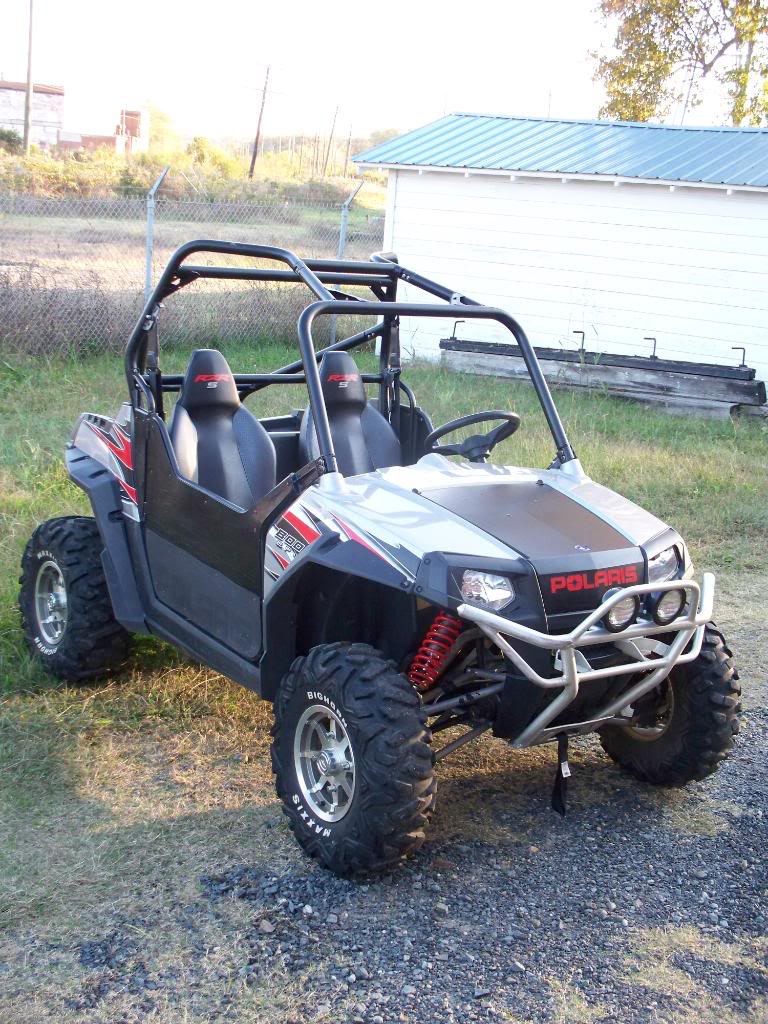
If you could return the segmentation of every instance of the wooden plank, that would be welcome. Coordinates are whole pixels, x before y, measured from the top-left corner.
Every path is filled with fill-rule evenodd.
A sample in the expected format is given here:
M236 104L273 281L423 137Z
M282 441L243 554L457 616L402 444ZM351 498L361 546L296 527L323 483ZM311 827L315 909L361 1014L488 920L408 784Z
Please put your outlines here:
M668 373L696 374L702 376L722 377L740 380L755 380L756 370L750 367L735 367L713 364L637 356L623 356L611 353L566 350L535 346L535 350L539 359L595 365L630 367ZM447 351L486 353L490 355L521 356L519 347L513 344L471 341L452 337L440 340L440 348Z
M757 406L765 404L765 388L763 383L715 378L691 374L660 374L654 371L644 371L633 368L565 363L546 359L540 361L545 378L552 383L574 388L597 389L612 395L646 401L697 406L721 404L728 410L734 405ZM444 351L443 360L451 368L476 374L528 380L528 374L522 357L490 355L473 352Z
M768 420L768 404L759 406L745 405L736 406L733 411L737 416L747 416L760 418Z

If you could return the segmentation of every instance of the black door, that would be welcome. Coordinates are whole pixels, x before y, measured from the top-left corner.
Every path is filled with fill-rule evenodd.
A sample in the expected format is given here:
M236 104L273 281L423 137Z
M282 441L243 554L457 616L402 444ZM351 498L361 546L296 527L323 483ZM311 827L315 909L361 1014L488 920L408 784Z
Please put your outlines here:
M240 510L223 499L179 476L168 435L162 420L154 415L138 416L136 426L140 433L146 432L143 511L146 553L155 594L160 602L245 658L255 658L261 647L262 555L260 549L260 522L254 510Z

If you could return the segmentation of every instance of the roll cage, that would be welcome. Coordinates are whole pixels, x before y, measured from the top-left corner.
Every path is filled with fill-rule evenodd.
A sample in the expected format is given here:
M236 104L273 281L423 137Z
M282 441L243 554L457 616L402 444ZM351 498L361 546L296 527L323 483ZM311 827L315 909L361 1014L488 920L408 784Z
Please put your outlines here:
M375 338L380 338L379 372L363 375L364 382L379 384L379 409L391 421L396 417L402 391L413 408L415 402L409 388L400 379L399 317L453 318L459 305L464 318L494 320L511 333L521 353L555 443L557 467L576 459L531 342L518 322L503 310L483 304L400 265L393 253L375 253L368 262L331 259L301 259L289 250L277 247L209 240L194 240L176 249L146 304L125 348L125 369L132 406L163 414L163 393L181 389L182 375L162 375L159 363L158 319L164 298L200 279L305 284L317 300L306 307L298 320L298 339L301 358L270 373L233 375L241 398L274 384L306 383L320 449L320 460L325 472L336 472L337 464L318 368L322 356L328 351L349 351ZM313 322L320 316L342 317L348 315L380 317L377 324L316 351L312 334ZM285 264L289 269L191 264L187 260L199 252ZM397 288L400 280L447 304L397 301ZM367 287L375 298L368 301L341 289L345 287Z

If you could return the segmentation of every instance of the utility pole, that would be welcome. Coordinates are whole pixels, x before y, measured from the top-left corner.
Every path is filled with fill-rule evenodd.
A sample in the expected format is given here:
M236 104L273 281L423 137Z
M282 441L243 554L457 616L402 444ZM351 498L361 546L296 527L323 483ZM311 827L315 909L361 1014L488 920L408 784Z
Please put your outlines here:
M350 157L351 149L352 129L352 125L350 124L349 132L346 149L345 155L344 170L344 176L346 179L348 172L348 166Z
M327 148L325 158L322 175L324 179L327 173L332 145L333 141L335 128L339 107L336 106L333 119Z
M25 155L28 156L30 152L31 140L31 120L33 97L32 62L33 40L33 6L34 0L29 0L29 29L27 75L24 116L23 145Z
M262 93L262 97L253 149L251 159L249 174L249 179L253 179L255 165L258 153L262 124L263 115L267 91L270 69L268 64L266 71L265 79Z

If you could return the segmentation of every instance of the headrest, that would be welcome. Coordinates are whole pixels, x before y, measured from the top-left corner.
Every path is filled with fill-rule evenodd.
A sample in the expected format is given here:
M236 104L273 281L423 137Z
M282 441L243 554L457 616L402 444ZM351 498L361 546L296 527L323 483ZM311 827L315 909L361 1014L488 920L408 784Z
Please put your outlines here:
M326 353L323 357L319 369L323 393L327 408L341 407L364 409L367 399L364 384L359 370L355 362L348 353L340 351Z
M186 371L178 404L189 410L202 407L236 408L240 406L240 401L233 375L227 362L219 351L211 349L201 349L193 352Z

